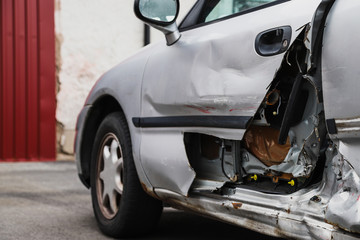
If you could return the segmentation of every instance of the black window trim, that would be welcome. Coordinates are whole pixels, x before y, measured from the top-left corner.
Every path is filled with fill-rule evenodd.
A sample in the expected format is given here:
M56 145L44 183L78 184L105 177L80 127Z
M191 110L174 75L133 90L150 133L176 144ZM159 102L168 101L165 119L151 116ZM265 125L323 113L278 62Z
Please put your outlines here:
M183 24L186 20L191 15L193 11L197 6L199 4L203 4L203 0L198 0L194 5L193 7L179 25L179 30L180 32L184 32L190 30L200 27L201 27L216 23L230 19L236 17L253 12L280 4L291 1L292 0L278 0L265 4L252 8L236 13L211 21L192 25L188 27L182 27Z
M186 14L184 18L181 21L179 25L179 29L181 32L182 25L184 25L186 21L194 22L194 21L196 22L205 2L205 0L197 0L197 1L192 7ZM195 22L195 24L188 26L190 27L198 24L196 24ZM180 7L181 9L181 5L180 3ZM194 18L195 16L195 20ZM186 26L185 28L187 28Z

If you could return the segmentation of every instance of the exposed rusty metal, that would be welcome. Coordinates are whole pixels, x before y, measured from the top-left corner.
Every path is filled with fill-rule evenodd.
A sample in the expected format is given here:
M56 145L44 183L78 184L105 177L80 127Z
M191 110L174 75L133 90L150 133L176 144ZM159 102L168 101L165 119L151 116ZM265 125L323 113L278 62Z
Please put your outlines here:
M160 200L160 199L153 190L152 188L148 188L146 184L140 181L142 187L145 192L151 196L155 198Z
M238 209L242 207L243 203L239 202L233 202L232 204L235 209Z

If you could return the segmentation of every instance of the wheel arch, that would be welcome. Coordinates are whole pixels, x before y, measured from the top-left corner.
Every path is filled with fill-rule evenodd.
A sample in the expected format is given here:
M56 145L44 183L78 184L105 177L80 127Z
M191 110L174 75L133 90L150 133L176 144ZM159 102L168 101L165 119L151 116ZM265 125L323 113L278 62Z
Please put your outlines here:
M99 126L105 117L109 114L113 112L119 112L125 116L125 114L120 104L117 99L110 95L103 95L96 100L92 105L87 115L88 117L85 119L81 139L80 147L79 151L81 172L82 176L80 178L86 187L90 188L90 174L91 152L89 149L92 149L94 142L96 133Z

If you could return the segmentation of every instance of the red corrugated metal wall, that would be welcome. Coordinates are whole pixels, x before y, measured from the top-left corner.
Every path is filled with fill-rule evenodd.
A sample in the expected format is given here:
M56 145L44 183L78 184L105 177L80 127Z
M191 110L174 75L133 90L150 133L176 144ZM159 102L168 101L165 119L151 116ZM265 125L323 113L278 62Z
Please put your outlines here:
M1 34L0 41L0 161L38 161L55 160L56 153L55 112L56 105L55 94L55 44L54 21L54 0L0 0L0 30Z

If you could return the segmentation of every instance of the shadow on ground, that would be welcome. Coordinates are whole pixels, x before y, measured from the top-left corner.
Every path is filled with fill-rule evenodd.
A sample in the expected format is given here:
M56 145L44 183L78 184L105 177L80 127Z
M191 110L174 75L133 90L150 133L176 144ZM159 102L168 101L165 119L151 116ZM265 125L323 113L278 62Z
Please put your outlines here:
M79 180L74 162L64 162L38 163L12 163L0 164L0 240L11 240L34 239L41 240L50 239L55 240L59 239L94 240L110 239L102 234L98 228L92 210L90 191L83 186ZM175 210L169 208L165 208L156 231L144 238L137 238L142 240L167 239L245 239L268 240L273 238L241 228L196 215Z
M185 239L189 240L194 239L238 239L275 240L281 240L278 238L274 238L267 236L242 228L200 216L185 212L168 209L163 212L159 225L155 233L148 237L143 239L153 240L164 239L174 239L176 240Z

